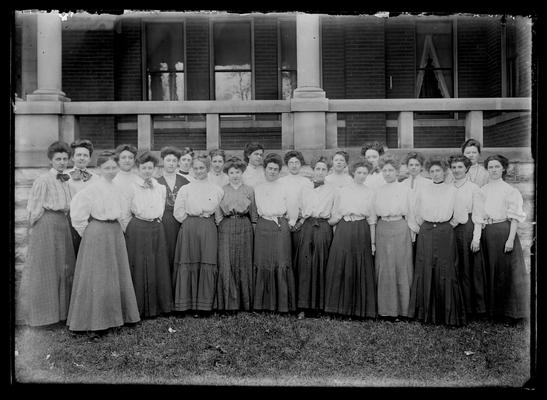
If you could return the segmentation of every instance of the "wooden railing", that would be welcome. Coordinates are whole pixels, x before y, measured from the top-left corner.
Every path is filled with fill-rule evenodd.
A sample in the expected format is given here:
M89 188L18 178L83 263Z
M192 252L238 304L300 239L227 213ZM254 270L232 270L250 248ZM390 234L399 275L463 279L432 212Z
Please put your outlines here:
M291 148L294 142L293 115L297 112L324 112L326 120L326 140L327 148L337 148L338 113L373 113L398 112L397 127L399 148L414 148L414 112L456 112L465 113L465 138L474 137L483 143L484 111L521 112L531 111L531 98L459 98L455 99L334 99L286 100L221 101L111 101L89 102L31 102L17 101L15 107L15 115L44 114L56 114L62 117L61 138L69 143L79 136L79 117L98 115L137 115L138 147L142 149L153 149L153 115L202 114L206 115L205 123L207 148L218 148L220 143L220 115L239 114L281 114L282 148Z

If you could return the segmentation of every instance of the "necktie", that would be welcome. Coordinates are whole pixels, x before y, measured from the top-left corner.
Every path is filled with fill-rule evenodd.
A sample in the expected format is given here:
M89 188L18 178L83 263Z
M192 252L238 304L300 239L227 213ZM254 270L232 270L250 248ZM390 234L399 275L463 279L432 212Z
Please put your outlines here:
M81 180L84 182L88 181L91 177L91 173L85 170L75 169L77 170L72 171L70 174L73 180L77 181Z
M153 188L152 179L150 178L143 180L143 187L146 189L151 189Z
M65 182L69 180L70 179L70 175L62 173L58 173L56 176L56 179L60 180L61 182Z
M313 182L314 184L314 188L316 188L324 184L324 181L320 181L320 182L315 181Z

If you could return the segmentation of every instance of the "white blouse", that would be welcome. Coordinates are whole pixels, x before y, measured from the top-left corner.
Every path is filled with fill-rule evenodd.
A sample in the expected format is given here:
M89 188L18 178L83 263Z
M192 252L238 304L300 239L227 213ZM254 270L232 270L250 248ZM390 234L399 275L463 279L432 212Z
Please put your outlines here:
M420 190L418 192L416 200L416 222L419 226L425 221L437 223L449 221L453 217L456 194L456 188L451 184L444 182L439 184L433 183L425 186Z
M376 224L377 220L377 217L374 210L373 202L374 190L365 185L353 183L350 185L344 186L337 191L334 202L332 214L337 219L342 218L346 221L358 221L366 218L367 222L371 225Z
M385 184L378 187L375 192L374 201L374 208L375 212L378 217L401 216L408 216L410 207L410 189L405 185L395 180L394 182Z
M187 216L196 216L209 217L216 213L219 213L219 205L224 193L223 189L205 180L200 180L196 179L188 184L181 187L178 192L175 202L173 215L181 224Z
M304 176L298 175L289 174L280 178L279 177L279 182L284 185L286 189L288 194L291 198L290 201L297 204L299 211L299 215L302 215L302 199L304 191L312 190L314 186L312 181Z
M139 180L133 184L133 193L131 197L130 209L134 216L141 219L150 221L162 217L165 208L166 192L166 188L164 185L160 184L153 178L151 178L153 186L152 188L147 188L143 187L144 180L139 177Z
M68 212L72 197L68 181L62 182L56 178L58 173L53 167L48 172L38 177L34 182L30 191L27 204L28 220L31 226L41 218L45 210L59 211Z
M474 224L473 241L480 241L483 218L484 206L484 197L478 185L470 181L468 177L464 178L465 182L459 187L455 185L462 182L454 182L454 186L456 189L456 197L455 201L453 221L458 224L464 224L468 222L469 214L472 214L472 221Z
M266 181L258 185L254 188L256 205L259 216L265 219L273 221L277 223L279 217L287 216L289 220L289 224L294 225L298 217L298 204L294 203L294 197L290 196L286 187L278 179L272 182Z
M224 186L229 183L229 179L227 174L223 173L219 174L218 175L211 171L209 172L208 173L208 181L222 188Z
M140 178L137 174L132 171L128 172L120 170L116 175L112 181L120 190L127 200L129 202L132 196L133 190L133 184L138 182Z
M497 179L499 180L490 181L481 188L481 191L484 196L484 218L486 219L490 218L496 220L505 219L505 218L517 220L519 222L524 222L526 215L523 209L523 199L521 194L517 189L506 182L502 179Z
M489 173L481 164L471 165L467 173L467 177L471 180L470 181L476 184L480 187L484 186L489 180ZM450 169L448 169L445 175L445 182L450 183L454 183L455 179Z
M247 185L253 187L253 188L262 183L266 181L265 175L264 174L264 170L263 166L254 167L253 165L249 164L242 175L242 182Z
M102 177L91 184L85 187L75 195L70 204L70 215L72 224L81 237L89 223L88 218L92 217L99 220L118 220L124 231L130 218L130 213L129 204L118 186Z
M335 186L336 188L340 188L349 185L353 184L353 178L348 174L343 174L339 175L334 173L331 174L326 176L325 179L325 183L329 183Z
M386 182L381 172L375 172L373 173L369 173L366 177L364 184L374 190L383 185L387 183Z
M76 172L77 168L73 168L65 172L72 176L71 177L68 182L72 195L74 195L86 186L96 181L99 177L99 176L87 169L81 170L87 172L91 175L89 179L88 180L84 182L82 179L76 180L73 179L72 174L74 172Z
M311 217L318 218L330 218L332 211L337 190L334 185L327 183L316 188L304 191L302 201L302 217L305 218Z

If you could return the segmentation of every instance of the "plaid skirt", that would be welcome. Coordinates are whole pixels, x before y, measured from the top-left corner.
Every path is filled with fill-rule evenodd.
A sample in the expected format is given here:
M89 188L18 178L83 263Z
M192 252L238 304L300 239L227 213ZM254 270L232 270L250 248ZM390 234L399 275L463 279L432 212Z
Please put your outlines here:
M449 222L433 223L425 221L421 226L417 241L416 261L409 305L409 317L435 324L453 325L457 326L466 324L466 315L465 306L458 275L456 244L454 230Z
M23 268L20 289L18 322L32 326L48 325L66 320L68 311L72 287L75 264L74 249L70 229L66 215L62 212L45 210L43 215L34 225L30 234L26 264Z
M91 220L83 235L77 259L67 324L71 331L96 331L121 326L125 323L134 323L140 320L134 289L131 278L125 240L121 226L118 222L108 223L95 220Z
M252 305L253 289L253 229L250 220L246 215L241 217L225 217L221 222L218 228L218 252L219 274L214 308L221 310L250 310Z
M156 316L163 313L168 313L172 311L173 305L171 276L168 262L164 228L161 223L154 221L145 221L134 217L130 221L126 229L125 235L129 264L137 302L141 318Z
M358 221L346 221L342 219L337 225L329 253L326 272L325 299L325 312L360 317L377 317L377 300L374 267L371 245L371 237L369 224L365 219Z

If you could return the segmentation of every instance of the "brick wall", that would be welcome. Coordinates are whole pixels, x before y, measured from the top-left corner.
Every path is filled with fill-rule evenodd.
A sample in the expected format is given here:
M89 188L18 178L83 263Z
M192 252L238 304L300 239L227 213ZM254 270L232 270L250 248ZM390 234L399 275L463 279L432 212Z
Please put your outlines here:
M519 83L519 97L527 97L531 96L531 52L532 48L531 27L531 22L529 18L523 17L516 17L516 46L518 53Z
M495 125L485 127L483 133L485 147L527 147L531 146L531 115L528 114L524 116L499 123Z
M261 143L265 149L281 149L281 128L259 128L247 129L225 128L221 127L220 140L220 147L226 150L242 150L245 144L246 143L255 141Z
M458 27L458 65L459 87L459 97L488 97L489 93L488 58L487 34L486 33L485 18L475 17L460 16L457 21Z
M123 101L138 101L143 100L142 95L142 77L141 72L142 68L141 39L141 23L139 19L124 19L118 23L115 44L115 64L116 68L115 81L115 92L116 100Z
M323 16L320 21L322 32L322 67L323 89L326 93L326 97L330 99L341 99L345 98L345 81L346 77L345 60L341 53L344 46L345 38L344 19L340 17L328 16Z
M254 40L255 84L255 99L260 100L278 100L278 65L277 54L278 50L277 41L277 18L269 16L258 16L254 18Z
M205 129L193 129L187 128L188 129L179 128L177 129L156 129L154 133L154 150L159 150L166 145L175 146L180 148L189 147L196 150L206 149L206 134Z
M501 22L499 18L494 19L485 20L486 30L487 63L488 83L486 90L488 97L501 97L502 93L501 58Z
M415 18L403 16L386 19L385 23L386 33L385 43L386 53L386 98L415 98L416 66ZM390 89L390 76L392 85Z
M210 70L209 51L209 18L200 16L186 18L186 44L187 94L188 100L210 100L210 91L209 74Z

